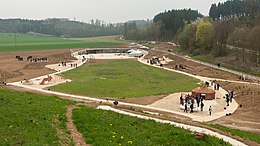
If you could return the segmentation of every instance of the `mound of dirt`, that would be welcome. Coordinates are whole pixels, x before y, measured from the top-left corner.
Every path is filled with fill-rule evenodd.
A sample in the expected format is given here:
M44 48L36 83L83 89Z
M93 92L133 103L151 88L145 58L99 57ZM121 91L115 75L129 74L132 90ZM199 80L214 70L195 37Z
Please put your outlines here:
M71 52L67 52L63 53L55 54L49 56L48 55L49 63L53 64L51 63L58 63L63 61L76 60L76 58L72 57L70 53Z
M48 63L44 63L38 62L40 63L37 62L35 63L30 63L24 66L23 69L35 70L39 69L43 69Z
M13 72L8 72L0 70L0 82L6 82L8 79L13 78L20 76L21 76L24 74L19 71Z

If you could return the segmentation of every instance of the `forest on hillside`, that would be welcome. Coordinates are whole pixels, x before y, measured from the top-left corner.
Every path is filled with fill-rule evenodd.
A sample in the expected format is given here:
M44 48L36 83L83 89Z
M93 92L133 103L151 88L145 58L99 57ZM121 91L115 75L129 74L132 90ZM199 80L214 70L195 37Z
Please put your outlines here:
M137 22L128 22L124 24L124 36L126 39L139 40L155 40L159 41L172 40L185 24L186 22L190 23L190 22L195 20L200 17L203 17L198 11L189 9L183 9L181 10L176 10L166 11L162 13L156 15L153 20L153 23L147 22L148 23L147 27L143 27L141 28L135 23Z
M213 4L212 5L209 13L210 17L202 19L199 21L186 24L183 29L178 36L178 41L181 46L181 49L184 51L194 55L206 55L210 54L214 58L218 57L229 61L229 64L247 69L249 68L253 70L258 74L260 71L259 67L260 65L260 6L259 4L260 0L231 0L223 3ZM226 56L226 59L222 58Z
M72 21L67 19L51 18L53 19L38 20L16 19L0 19L0 32L11 33L34 33L38 34L51 35L61 37L84 37L105 36L122 34L123 30L123 24L120 23L116 24L107 24L104 22L100 20L93 20L92 19L90 23L85 23L76 21Z

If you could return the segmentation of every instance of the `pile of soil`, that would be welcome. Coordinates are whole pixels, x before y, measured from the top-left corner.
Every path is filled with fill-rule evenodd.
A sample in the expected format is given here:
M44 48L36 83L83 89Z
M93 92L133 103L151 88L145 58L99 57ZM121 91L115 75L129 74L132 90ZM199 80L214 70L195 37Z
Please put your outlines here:
M40 76L51 73L55 72L44 67L47 66L45 65L59 63L63 61L70 62L68 61L75 60L75 58L70 55L70 50L68 49L63 49L61 50L52 50L32 51L24 51L8 52L4 52L0 53L0 65L1 63L0 70L0 81L11 82L18 81L26 79L28 79ZM46 57L48 58L48 62L39 62L33 63L26 60L27 56L33 56L33 58L41 58ZM19 56L24 57L24 61L19 61L14 57Z
M32 70L42 69L45 68L46 65L50 63L44 62L45 63L40 62L36 62L34 63L30 63L24 66L23 69Z
M13 72L8 72L0 70L0 82L6 82L7 80L7 79L12 78L19 77L17 76L21 76L24 74L19 71Z

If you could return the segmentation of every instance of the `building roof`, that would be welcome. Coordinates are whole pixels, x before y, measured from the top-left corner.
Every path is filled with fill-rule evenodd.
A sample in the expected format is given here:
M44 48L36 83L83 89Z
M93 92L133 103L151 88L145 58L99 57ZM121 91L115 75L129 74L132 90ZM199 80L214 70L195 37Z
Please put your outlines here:
M192 92L204 94L215 94L215 91L214 90L207 87L200 87L193 89Z

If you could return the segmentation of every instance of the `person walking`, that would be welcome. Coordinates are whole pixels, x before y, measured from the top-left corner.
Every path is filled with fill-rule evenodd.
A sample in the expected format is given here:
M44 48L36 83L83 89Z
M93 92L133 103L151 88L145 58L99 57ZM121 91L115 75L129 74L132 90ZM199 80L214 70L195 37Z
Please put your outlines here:
M212 107L210 105L209 109L209 113L211 117L212 110Z

